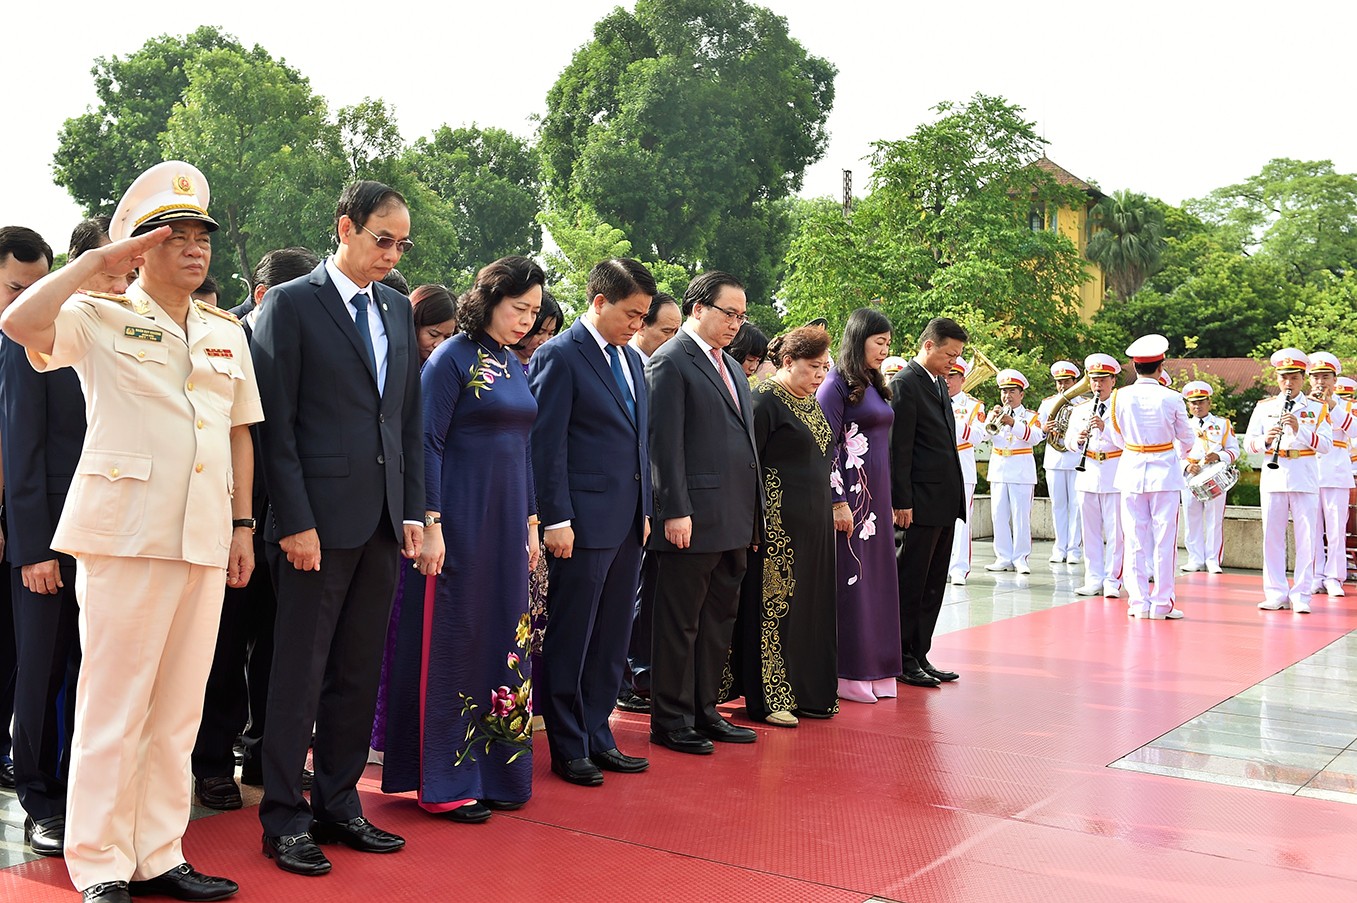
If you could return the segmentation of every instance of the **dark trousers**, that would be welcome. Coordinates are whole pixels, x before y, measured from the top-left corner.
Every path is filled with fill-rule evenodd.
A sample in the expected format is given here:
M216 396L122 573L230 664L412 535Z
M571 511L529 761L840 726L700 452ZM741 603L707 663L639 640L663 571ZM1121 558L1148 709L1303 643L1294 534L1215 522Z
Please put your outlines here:
M651 715L651 730L661 732L714 723L721 718L716 709L723 674L728 661L742 580L747 566L747 548L713 553L657 552L658 565L653 632Z
M265 542L257 535L254 543L257 566L247 586L239 588L226 587L213 663L206 687L203 716L192 756L192 774L199 778L232 776L234 772L234 744L236 737L244 731L246 756L257 761L262 752L261 743L266 722L267 696L272 659L274 624L277 607Z
M260 819L266 835L292 835L310 830L312 819L341 822L363 814L356 786L366 764L385 639L399 565L399 544L384 519L366 545L355 549L323 549L320 571L298 571L275 543L268 544L268 557L277 591L276 648L270 679L262 762L264 782ZM301 778L315 725L313 762L314 778L309 805L302 795Z
M81 656L78 624L79 608L75 593L75 567L73 559L63 559L59 570L63 587L54 595L34 593L22 587L19 569L14 569L12 587L14 600L13 619L17 649L17 667L15 676L12 756L15 770L16 791L24 811L36 821L65 814L71 738L74 726L75 690Z
M548 605L549 616L543 641L542 668L535 681L535 695L542 713L553 760L568 761L617 748L608 721L616 701L626 654L639 575L641 546L635 535L629 535L619 549L574 549L571 558L549 558Z
M907 670L926 662L944 596L955 526L954 520L944 526L913 525L904 531L897 530L897 560L903 667Z
M0 759L9 757L11 750L10 726L14 709L17 650L13 612L13 591L11 567L8 561L0 561Z
M651 691L652 646L654 602L657 590L658 559L655 552L642 552L640 578L635 600L627 659L627 666L624 672L622 691L629 689L638 696L649 698Z

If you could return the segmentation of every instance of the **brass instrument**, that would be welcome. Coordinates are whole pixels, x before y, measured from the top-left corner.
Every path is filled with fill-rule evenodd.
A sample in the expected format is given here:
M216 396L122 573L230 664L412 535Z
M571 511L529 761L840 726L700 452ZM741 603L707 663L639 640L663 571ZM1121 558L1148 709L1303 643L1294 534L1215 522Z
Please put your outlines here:
M963 382L961 391L968 394L973 390L998 374L998 368L977 347L973 355L971 370Z
M1086 373L1081 379L1058 395L1055 403L1048 415L1047 423L1043 426L1048 445L1059 453L1069 451L1064 441L1074 403L1078 398L1091 390L1091 379Z
M1002 427L1001 421L1003 417L1012 416L1013 409L1010 405L1005 405L1001 408L997 407L990 412L984 424L984 429L987 434L991 436L997 435L1000 431Z

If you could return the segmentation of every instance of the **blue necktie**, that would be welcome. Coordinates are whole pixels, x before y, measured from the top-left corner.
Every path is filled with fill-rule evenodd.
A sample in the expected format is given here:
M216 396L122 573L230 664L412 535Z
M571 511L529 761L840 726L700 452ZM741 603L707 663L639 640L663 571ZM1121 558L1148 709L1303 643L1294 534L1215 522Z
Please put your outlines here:
M367 311L370 301L369 296L364 292L360 292L350 301L357 311L357 315L355 319L355 325L372 367L375 380L377 373L374 345L371 335Z
M636 416L635 403L623 371L617 347L608 343L607 350L613 375L626 406L627 411L634 423Z

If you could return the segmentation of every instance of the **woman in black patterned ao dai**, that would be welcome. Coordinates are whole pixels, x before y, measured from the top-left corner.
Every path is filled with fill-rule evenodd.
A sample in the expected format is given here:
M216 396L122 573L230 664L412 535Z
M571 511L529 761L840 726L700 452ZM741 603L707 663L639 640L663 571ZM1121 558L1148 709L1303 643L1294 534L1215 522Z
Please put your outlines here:
M767 501L766 527L743 583L731 664L732 687L726 698L744 695L749 718L781 726L796 727L797 716L828 717L837 711L835 553L829 476L834 454L831 432L816 399L816 390L830 370L829 335L819 327L801 327L774 341L773 358L780 369L753 392L754 427Z

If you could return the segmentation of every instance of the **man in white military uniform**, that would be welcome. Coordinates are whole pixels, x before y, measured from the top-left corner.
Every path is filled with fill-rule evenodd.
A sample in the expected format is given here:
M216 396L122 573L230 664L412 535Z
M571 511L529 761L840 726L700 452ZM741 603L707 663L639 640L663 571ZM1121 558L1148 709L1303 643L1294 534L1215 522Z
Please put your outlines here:
M1096 353L1086 357L1084 365L1094 392L1094 398L1078 405L1071 416L1068 429L1072 447L1082 449L1083 463L1076 471L1076 488L1079 494L1084 556L1084 583L1075 590L1077 594L1087 596L1101 595L1114 598L1120 596L1124 548L1121 525L1120 496L1115 484L1118 461L1123 452L1111 439L1107 421L1108 412L1121 366L1111 355Z
M1256 404L1244 439L1247 451L1266 455L1268 462L1260 478L1261 509L1263 532L1263 577L1265 598L1257 607L1266 610L1292 609L1296 613L1309 613L1315 577L1315 534L1318 518L1319 456L1332 449L1332 432L1323 405L1303 396L1304 377L1309 358L1296 348L1285 348L1270 356L1281 393ZM1288 586L1286 572L1286 530L1288 514L1294 525L1296 555L1293 586Z
M1169 341L1159 334L1140 338L1125 351L1135 364L1136 382L1118 390L1109 405L1110 439L1122 452L1114 483L1121 495L1122 518L1126 540L1126 587L1128 591L1128 616L1158 620L1182 618L1174 600L1178 504L1185 483L1175 443L1189 444L1194 437L1180 396L1159 381ZM1154 583L1152 590L1147 583L1152 576Z
M1078 366L1070 361L1059 360L1049 368L1055 383L1056 394L1048 397L1041 402L1038 409L1039 421L1046 436L1043 464L1046 474L1055 536L1054 547L1049 558L1049 562L1077 564L1082 560L1082 535L1080 525L1080 507L1075 487L1076 477L1075 469L1081 458L1069 437L1065 437L1066 451L1060 452L1050 443L1052 411L1059 395L1074 385L1081 375Z
M990 415L998 425L998 432L992 436L992 452L987 475L991 490L991 508L996 561L986 566L987 571L1015 570L1021 574L1030 574L1029 558L1031 550L1030 513L1037 480L1033 449L1044 437L1038 416L1023 407L1023 397L1029 382L1018 370L1006 369L997 374L996 381L1000 390L1001 405L994 408Z
M1357 380L1346 376L1339 376L1335 382L1334 396L1339 399L1357 405ZM1354 478L1357 479L1357 441L1350 441L1348 451L1354 474Z
M225 586L244 586L254 568L250 514L253 461L248 425L263 419L248 344L236 320L190 298L207 273L215 222L207 215L208 187L200 172L183 162L157 164L138 178L121 200L109 231L113 243L85 254L25 292L0 321L6 334L26 347L31 363L40 371L72 366L81 379L88 423L85 445L51 548L77 558L76 588L83 662L77 687L64 851L71 879L87 901L129 901L129 890L192 900L218 900L236 893L236 883L201 874L185 862L180 844L190 813L189 761L197 730ZM138 267L141 275L124 296L79 294L88 277L98 273L121 274Z
M956 432L956 446L962 469L967 515L965 520L958 519L954 536L949 565L949 582L953 585L964 586L971 567L971 539L970 520L977 477L975 446L989 439L983 427L985 413L983 403L961 390L970 366L964 359L958 358L947 375L946 380L954 417Z
M1353 405L1333 395L1336 382L1341 372L1341 365L1337 357L1327 352L1316 352L1310 355L1308 372L1311 385L1311 399L1323 405L1332 430L1333 449L1319 456L1319 487L1320 519L1315 532L1316 592L1322 587L1329 597L1344 596L1343 583L1347 578L1346 536L1349 496L1354 484L1350 454L1352 439L1357 430Z
M1191 444L1183 447L1184 473L1189 480L1206 468L1218 463L1232 464L1239 458L1239 444L1231 422L1211 412L1213 389L1208 383L1198 380L1184 385L1183 396L1190 414L1189 420L1196 437ZM1226 498L1224 494L1205 502L1196 498L1189 489L1182 492L1182 501L1185 518L1185 542L1188 561L1180 568L1184 572L1196 572L1204 569L1213 574L1222 573L1223 527Z

